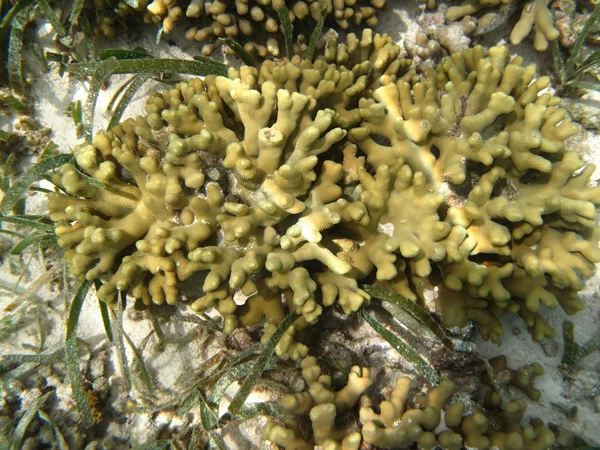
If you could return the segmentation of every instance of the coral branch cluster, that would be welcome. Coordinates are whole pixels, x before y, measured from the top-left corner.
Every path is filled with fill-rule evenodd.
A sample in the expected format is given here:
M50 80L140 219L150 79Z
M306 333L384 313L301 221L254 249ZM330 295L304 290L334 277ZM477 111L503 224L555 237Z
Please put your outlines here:
M230 77L195 78L149 98L146 117L130 119L74 150L76 163L64 166L53 180L62 190L50 195L49 207L73 274L105 281L98 294L103 301L114 302L120 290L148 305L179 302L183 281L194 280L202 285L202 295L185 295L196 312L215 308L224 318L226 331L264 321L267 338L290 308L302 316L278 347L278 353L301 359L307 348L293 339L297 329L316 321L325 307L338 303L346 314L356 311L370 299L357 283L361 280L384 285L417 302L427 289L438 290L438 308L447 326L465 326L469 319L477 324L484 338L497 342L504 331L498 318L505 313L519 313L537 342L556 333L543 318L543 309L561 307L571 315L583 307L576 295L600 258L595 225L600 188L589 185L594 167L565 149L565 141L578 132L554 95L542 91L550 84L547 77L536 79L534 66L524 66L521 58L509 58L505 48L474 48L447 58L435 69L417 77L390 38L365 31L360 39L351 34L345 44L330 42L315 63L296 58L231 72ZM88 176L102 183L90 184Z
M543 450L551 447L555 441L555 435L536 418L527 426L522 426L526 405L523 400L515 400L496 410L494 419L490 420L470 403L452 396L456 393L454 383L444 380L425 394L414 396L411 391L412 381L407 376L398 379L389 399L381 402L377 412L369 406L361 406L359 414L361 427L343 424L339 419L355 404L372 383L370 370L356 366L352 367L345 386L336 391L331 385L331 377L323 374L314 357L307 357L301 362L302 375L308 386L307 391L283 396L280 403L284 410L298 417L281 423L269 422L263 431L263 436L287 450L311 450L315 444L328 449L359 450L362 441L383 448L407 448L416 443L420 449L444 448L450 450L458 450L465 448L511 450ZM313 439L303 437L300 426L301 421L306 414L310 417Z

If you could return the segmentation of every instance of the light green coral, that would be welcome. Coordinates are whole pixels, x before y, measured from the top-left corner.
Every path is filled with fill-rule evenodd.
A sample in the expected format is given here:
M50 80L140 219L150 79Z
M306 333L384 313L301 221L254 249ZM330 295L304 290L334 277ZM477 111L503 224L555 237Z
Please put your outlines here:
M348 315L370 301L359 281L383 283L417 302L426 287L439 290L438 306L446 325L453 328L474 320L485 339L499 340L503 332L498 316L518 312L538 341L555 334L543 317L544 308L562 307L570 315L583 307L576 295L600 258L595 225L600 188L589 185L594 166L586 166L576 153L566 151L565 141L577 132L556 97L542 92L550 81L545 77L536 80L534 67L524 67L521 58L508 59L507 48L474 48L447 58L421 80L410 71L390 38L365 31L360 40L351 34L345 44L330 43L315 63L296 60L231 71L230 78L193 79L149 98L146 118L129 119L74 151L78 168L104 184L104 189L89 183L73 165L65 165L53 181L67 192L50 194L50 211L73 274L105 281L98 296L112 303L120 290L148 305L179 302L181 282L194 279L203 290L185 298L198 313L214 307L224 318L226 331L264 321L267 339L290 308L303 316L280 343L276 351L301 359L307 348L295 340L295 331L317 321L324 307L337 304Z

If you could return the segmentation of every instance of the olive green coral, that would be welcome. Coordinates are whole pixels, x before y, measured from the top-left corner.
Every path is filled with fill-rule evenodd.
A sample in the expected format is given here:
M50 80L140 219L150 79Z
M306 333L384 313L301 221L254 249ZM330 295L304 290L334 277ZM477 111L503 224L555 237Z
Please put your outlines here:
M411 389L412 383L410 378L402 377L398 379L389 399L381 402L378 407L379 413L369 406L371 400L364 397L359 413L360 429L346 412L352 410L373 382L368 369L355 366L351 368L346 385L338 391L331 388L331 376L323 375L315 357L307 357L301 363L302 375L307 385L307 390L297 393L284 395L279 402L283 409L298 418L286 420L283 424L269 421L263 430L263 437L288 450L308 450L318 445L326 449L356 450L366 443L382 448L412 448L413 443L423 450L439 448L458 450L465 448L509 450L542 450L551 448L555 441L555 435L540 421L534 418L528 426L522 426L526 405L522 400L511 401L502 409L495 412L491 421L470 402L456 400L454 382L444 380L425 394L414 396ZM301 432L301 421L307 414L312 428L312 435L307 436Z
M360 415L363 439L367 442L381 447L392 448L406 448L415 442L422 449L432 449L441 447L450 450L459 450L463 448L474 448L485 450L492 448L500 450L541 450L551 448L555 441L555 435L538 420L533 420L529 426L521 426L527 404L520 400L510 402L495 418L496 426L492 427L485 415L474 407L459 401L450 402L455 387L451 381L445 380L425 395L417 396L414 401L415 407L409 408L411 379L404 377L398 380L389 400L385 400L379 405L380 413L375 413L373 409L366 407L361 408Z
M281 399L280 404L285 411L298 415L309 415L312 426L312 438L305 438L300 431L299 422L293 419L286 421L284 425L273 422L269 422L263 430L263 437L281 446L287 450L308 450L313 449L315 444L320 445L329 450L357 450L361 442L361 434L357 428L336 425L336 418L353 408L361 396L373 383L368 369L355 366L351 368L346 385L337 392L331 388L332 381L329 375L322 374L322 370L313 356L302 359L301 363L302 375L308 386L308 391L292 394L287 394Z
M435 69L418 78L388 36L364 32L360 39L351 34L345 44L329 43L315 63L297 59L230 71L230 78L193 79L149 98L146 118L129 119L74 151L78 167L106 187L89 184L74 165L66 165L54 180L65 192L50 195L50 211L73 274L106 281L98 293L104 301L114 301L118 291L125 292L147 304L179 301L181 282L194 278L202 283L202 291L185 296L196 312L215 308L224 318L226 331L265 320L266 338L291 308L303 316L276 349L299 360L307 348L294 340L295 331L318 320L323 308L338 303L346 314L356 311L370 299L357 282L365 280L387 285L414 301L423 297L423 288L438 291L438 306L445 324L453 328L474 320L485 339L499 340L503 332L499 317L506 313L519 313L537 342L556 333L543 318L543 309L559 307L571 315L583 307L576 295L600 258L595 224L600 188L589 185L594 168L566 149L565 141L578 131L552 94L542 92L549 84L547 76L535 80L535 68L523 66L522 58L508 58L506 48L474 48L447 58Z

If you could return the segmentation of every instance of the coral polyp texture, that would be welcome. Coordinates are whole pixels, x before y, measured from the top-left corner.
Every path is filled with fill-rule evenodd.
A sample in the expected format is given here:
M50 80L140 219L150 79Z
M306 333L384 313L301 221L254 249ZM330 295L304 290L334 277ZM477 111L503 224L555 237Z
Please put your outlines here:
M385 6L386 0L312 0L288 2L281 0L238 0L234 1L218 0L213 1L193 0L140 0L135 8L128 2L119 2L116 11L124 17L142 14L145 22L160 25L163 33L171 33L175 28L175 24L184 22L190 24L186 34L187 39L204 43L202 51L205 55L209 55L220 45L219 38L233 38L243 43L247 51L257 56L280 56L279 42L282 38L277 10L287 6L290 19L297 33L305 33L309 34L323 15L331 25L344 30L354 26L373 27L378 23L376 13ZM99 26L105 35L115 35L114 19L104 19Z
M224 318L226 331L264 321L268 337L290 308L302 315L276 350L298 359L306 353L306 347L294 341L295 330L317 321L324 307L336 304L350 314L370 300L358 282L382 284L415 301L422 300L428 288L438 291L437 307L449 328L476 322L484 338L497 342L504 331L498 318L504 313L519 313L537 342L556 333L543 318L543 309L561 307L571 315L583 307L576 295L600 258L595 224L600 188L590 185L593 167L565 148L565 141L578 132L553 94L541 92L550 84L547 77L535 79L535 68L507 55L507 48L475 48L445 59L436 69L416 77L388 37L365 32L360 41L352 35L345 44L330 44L315 63L295 59L231 72L231 76L194 79L151 97L146 105L147 116L128 120L74 150L76 164L65 165L53 181L64 190L50 195L49 208L73 275L105 281L98 294L103 301L114 302L120 290L147 304L175 303L181 299L181 283L194 278L201 283L202 293L185 297L196 312L215 308ZM104 184L91 183L81 172Z
M521 400L511 401L502 408L494 408L491 421L470 402L456 396L454 382L444 380L424 395L413 395L411 378L403 377L398 379L389 399L380 403L376 411L369 406L361 406L359 414L360 427L346 413L357 404L360 398L373 383L369 369L356 366L352 367L345 386L338 390L333 389L331 377L323 374L314 357L307 357L301 362L302 374L308 389L298 393L284 395L280 401L283 410L298 417L287 420L282 424L270 421L263 430L263 436L286 450L309 450L315 448L315 444L327 449L358 450L363 442L382 448L411 448L415 444L422 450L441 448L449 450L459 450L463 448L510 450L542 450L551 448L555 441L555 435L540 421L534 418L529 425L523 426L526 403ZM306 437L301 430L301 424L306 415L312 425L312 436Z
M554 21L552 13L549 9L549 0L530 0L524 6L521 12L519 19L513 28L510 35L510 42L515 45L520 43L534 31L534 48L538 51L544 51L548 48L549 42L558 39L560 34L558 29L554 25ZM481 12L488 12L490 8L496 7L503 8L511 8L515 4L510 0L469 0L458 6L452 6L447 10L446 17L448 21L455 21L467 16ZM488 13L479 18L478 23L479 30L484 29L495 19L494 13Z

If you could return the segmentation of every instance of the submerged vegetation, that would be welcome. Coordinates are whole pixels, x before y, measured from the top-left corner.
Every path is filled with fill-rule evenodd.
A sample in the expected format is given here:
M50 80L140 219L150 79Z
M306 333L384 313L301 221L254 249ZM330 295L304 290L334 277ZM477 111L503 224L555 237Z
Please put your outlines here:
M237 2L236 32L225 23L235 14L225 2L190 2L185 16L211 21L211 41L193 60L154 58L144 48L94 50L92 34L111 35L139 13L168 34L184 10L175 2L108 2L93 14L81 1L67 2L64 11L47 2L19 1L1 5L0 39L6 50L8 79L13 91L0 99L3 112L27 110L27 83L22 71L25 25L43 16L57 33L60 52L35 52L47 63L58 63L63 74L89 83L87 100L70 104L69 113L85 142L65 154L46 141L32 166L15 177L15 162L24 155L10 153L1 173L0 233L10 239L10 254L3 257L21 277L0 287L14 297L0 321L0 337L5 340L27 329L37 330L27 340L28 354L5 354L0 361L0 399L16 413L0 419L0 447L20 448L31 437L64 448L82 448L97 438L102 448L120 448L119 437L99 439L95 426L107 426L116 414L148 414L167 423L152 441L134 448L229 448L228 428L255 419L263 437L287 449L357 449L362 445L403 448L414 443L421 448L542 449L554 446L557 428L538 419L525 423L525 401L513 397L515 388L534 401L542 395L533 383L544 371L536 364L511 369L506 358L483 359L467 337L473 323L484 339L499 343L504 332L500 316L519 314L536 342L546 342L556 334L544 317L546 307L574 314L585 306L577 295L600 260L596 231L600 189L590 184L593 169L564 143L578 132L555 96L544 91L551 82L503 47L475 48L443 57L436 67L415 67L391 37L366 29L340 39L320 36L323 26L376 25L375 14L386 2L343 8L341 2L296 2L290 10L275 0L259 11L248 1ZM582 57L586 39L600 14L597 6L563 66L544 2L533 2L544 14L544 26L532 19L529 25L551 42L560 94L571 88L596 89L595 84L582 78L598 67L597 51ZM168 389L160 379L153 355L214 346L216 350ZM327 353L329 327L339 321L347 329L395 353L385 357L387 371L364 363L374 359L353 347L348 333L337 356ZM564 365L572 370L598 348L598 339L576 345L572 324L564 322ZM86 304L95 305L105 333L104 344L92 348L77 338ZM128 75L109 102L110 119L104 132L95 133L94 119L101 90L116 75ZM286 46L237 40L246 13ZM123 119L128 105L144 84L158 81L163 87L148 98L145 117ZM223 43L244 63L235 69L204 56ZM49 216L31 214L30 195L48 196ZM104 374L112 353L123 386L109 387ZM149 332L141 339L132 338L131 316L143 317ZM61 342L47 342L51 322L64 323ZM32 264L46 273L23 289ZM37 297L40 290L64 300L64 305ZM11 148L13 135L0 130L0 142ZM428 386L426 395L412 395L416 384ZM195 29L192 38L204 40L206 29ZM268 54L289 57L259 62ZM109 389L117 389L119 399L108 399ZM374 389L387 385L389 398ZM66 379L66 391L55 379Z

